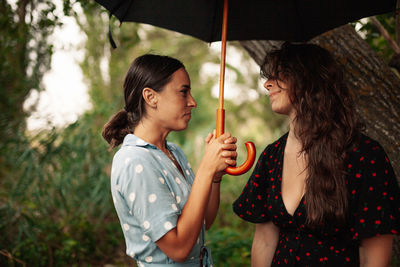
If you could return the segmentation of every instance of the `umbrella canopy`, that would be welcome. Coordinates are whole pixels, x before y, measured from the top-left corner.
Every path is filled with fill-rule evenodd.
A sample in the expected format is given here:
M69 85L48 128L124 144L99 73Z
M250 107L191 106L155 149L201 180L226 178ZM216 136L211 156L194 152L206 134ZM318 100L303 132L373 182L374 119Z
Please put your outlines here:
M396 0L252 0L248 1L238 0L229 0L229 18L227 28L227 40L272 40L305 41L326 31L361 18L383 13L394 11L396 6ZM223 0L175 0L171 1L161 0L96 0L118 18L120 22L129 21L149 24L193 36L207 42L220 41L221 37L223 6Z
M396 10L396 0L254 0L245 2L241 0L225 0L175 0L171 1L161 0L96 0L120 20L120 22L129 21L149 24L193 36L207 42L222 40L219 100L216 123L217 137L224 132L225 111L223 107L225 62L225 49L227 40L272 40L305 41L319 34L352 21L365 17ZM245 162L240 167L228 167L225 171L232 175L239 175L248 171L254 163L255 157L255 145L251 142L246 142L246 146L248 154Z

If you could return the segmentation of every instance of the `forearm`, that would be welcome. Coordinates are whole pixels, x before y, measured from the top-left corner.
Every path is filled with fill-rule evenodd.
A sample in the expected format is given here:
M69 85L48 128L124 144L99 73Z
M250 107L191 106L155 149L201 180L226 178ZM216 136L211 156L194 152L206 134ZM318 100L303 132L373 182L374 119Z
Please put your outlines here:
M212 225L217 215L219 207L220 201L220 183L212 183L212 187L211 192L208 203L205 217L206 223L206 229L209 229Z
M278 241L279 237L279 229L271 222L256 225L256 230L253 241L251 253L251 267L266 267L271 265L274 256Z
M161 250L168 256L176 261L184 261L192 249L199 236L204 220L206 212L206 209L211 191L213 174L203 168L199 167L197 174L193 183L191 192L181 214L178 219L176 227L161 238L157 243Z
M276 244L266 244L262 242L255 239L254 238L251 253L251 266L254 267L266 267L271 265L274 255L276 248Z
M360 267L386 267L390 266L390 262L392 250L393 235L382 235L380 236L372 237L361 241L361 245L359 250L360 258Z
M176 227L171 230L160 239L156 243L163 252L169 257L176 261L184 261L189 254L198 238L204 222L209 203L210 196L212 189L212 180L216 174L222 172L227 166L236 164L236 160L231 159L236 157L236 151L235 138L231 138L229 133L225 133L216 139L210 134L206 139L207 146L192 186L190 194L186 202L181 214L178 219ZM217 207L212 208L216 214ZM214 197L212 203L216 203ZM219 195L217 201L219 204ZM215 218L215 215L210 214Z

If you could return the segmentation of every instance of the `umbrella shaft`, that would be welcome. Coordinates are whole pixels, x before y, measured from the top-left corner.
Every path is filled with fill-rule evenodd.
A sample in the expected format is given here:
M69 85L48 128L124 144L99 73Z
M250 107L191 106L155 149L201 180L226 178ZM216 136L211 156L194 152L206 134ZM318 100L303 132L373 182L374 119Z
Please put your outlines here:
M224 87L225 69L226 49L226 42L227 30L228 10L228 0L224 0L223 19L222 27L221 46L221 57L220 72L220 76L219 97L219 109L223 109L224 95Z

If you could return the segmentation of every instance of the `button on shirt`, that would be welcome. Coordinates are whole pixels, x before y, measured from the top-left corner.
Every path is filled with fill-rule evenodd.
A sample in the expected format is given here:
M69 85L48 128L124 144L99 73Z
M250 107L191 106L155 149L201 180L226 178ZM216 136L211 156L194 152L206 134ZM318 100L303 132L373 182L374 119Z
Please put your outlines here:
M168 264L168 266L198 266L201 247L203 246L204 224L200 235L185 263L178 263L167 257L158 247L155 243L169 231L176 227L178 218L189 196L194 179L194 175L190 165L181 149L173 143L166 142L166 147L174 156L183 170L184 176L163 151L132 134L127 134L121 147L114 156L111 174L111 189L114 205L118 215L126 242L126 253L137 261L139 266L162 266Z

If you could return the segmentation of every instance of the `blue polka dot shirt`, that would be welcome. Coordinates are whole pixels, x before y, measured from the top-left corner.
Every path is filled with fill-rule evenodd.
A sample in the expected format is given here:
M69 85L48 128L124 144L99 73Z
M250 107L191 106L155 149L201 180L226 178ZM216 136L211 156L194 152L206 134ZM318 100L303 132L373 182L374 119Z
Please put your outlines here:
M155 242L176 226L178 218L188 198L194 179L194 174L182 150L175 144L167 142L166 147L172 153L179 163L183 171L184 176L163 151L132 134L128 134L124 139L123 144L114 156L111 173L111 189L114 205L120 221L126 244L126 253L137 261L139 266L198 266L201 247L203 246L204 226L200 235L185 263L178 263L167 257L158 247Z

